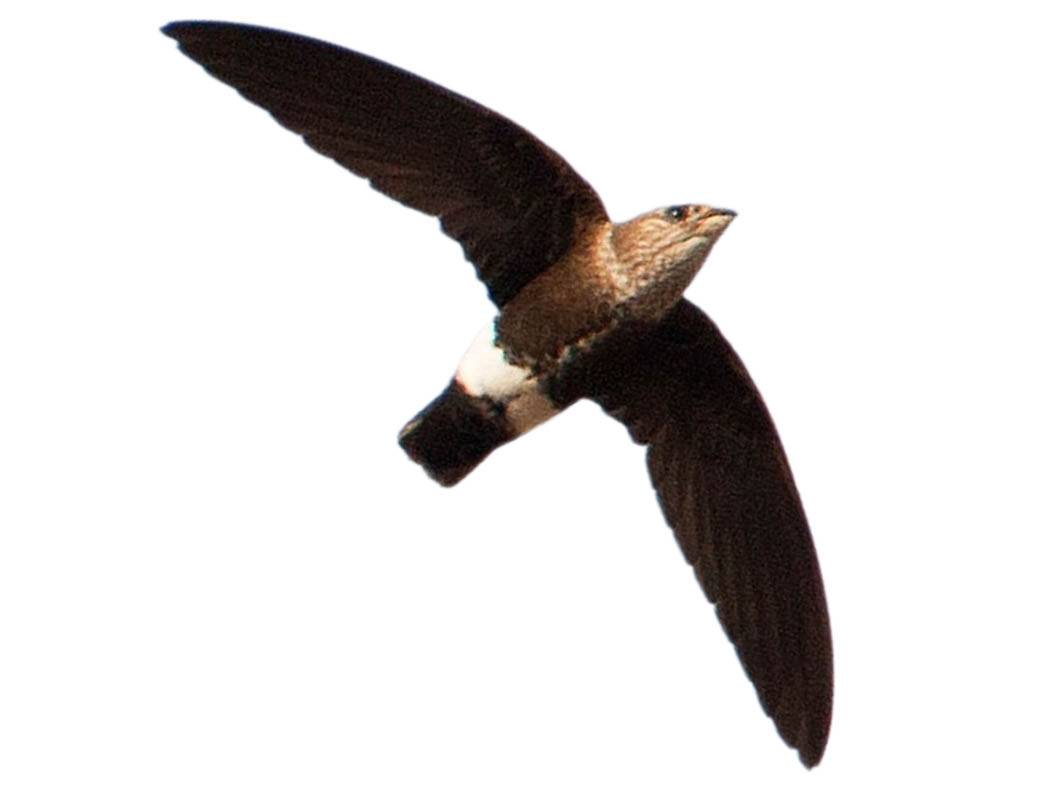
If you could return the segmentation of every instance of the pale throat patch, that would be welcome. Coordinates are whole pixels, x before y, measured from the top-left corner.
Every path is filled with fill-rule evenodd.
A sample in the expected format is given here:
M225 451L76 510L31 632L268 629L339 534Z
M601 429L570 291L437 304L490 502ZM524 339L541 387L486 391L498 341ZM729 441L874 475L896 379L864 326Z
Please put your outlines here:
M495 324L492 320L479 332L460 362L454 378L469 395L486 398L503 405L508 422L518 436L560 412L539 387L539 383L529 369L511 364L496 342Z

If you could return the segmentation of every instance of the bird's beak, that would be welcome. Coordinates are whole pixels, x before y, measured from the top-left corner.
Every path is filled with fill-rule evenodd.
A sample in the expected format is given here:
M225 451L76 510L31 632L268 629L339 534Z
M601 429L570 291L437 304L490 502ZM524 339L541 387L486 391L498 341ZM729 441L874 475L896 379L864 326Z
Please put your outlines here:
M736 216L736 212L729 209L708 207L703 210L697 224L697 229L699 233L709 236L713 239L723 232Z
M722 208L708 208L703 215L704 219L715 216L723 216L728 217L730 221L738 215L734 210Z

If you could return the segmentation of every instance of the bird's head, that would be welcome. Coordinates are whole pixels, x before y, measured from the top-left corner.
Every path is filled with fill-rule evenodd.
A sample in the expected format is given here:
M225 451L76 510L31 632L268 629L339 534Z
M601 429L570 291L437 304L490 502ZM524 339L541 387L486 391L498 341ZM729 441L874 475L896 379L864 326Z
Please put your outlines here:
M676 205L649 212L613 227L612 241L622 287L629 301L650 314L666 312L677 300L701 267L714 244L737 214L733 211L701 205Z

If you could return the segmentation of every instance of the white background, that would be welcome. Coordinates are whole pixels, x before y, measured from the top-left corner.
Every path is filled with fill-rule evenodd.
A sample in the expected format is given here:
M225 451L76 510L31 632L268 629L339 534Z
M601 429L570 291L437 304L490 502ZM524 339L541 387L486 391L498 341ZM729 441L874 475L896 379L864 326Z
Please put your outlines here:
M45 4L4 19L0 264L0 788L7 790L581 790L1053 788L1054 627L1053 382L1056 145L1053 27L1041 4L891 3L638 3L587 12L567 3L525 5L168 2L148 4ZM397 429L440 390L491 307L459 250L431 220L393 203L315 153L183 56L156 29L170 19L198 17L257 22L326 38L405 66L497 109L546 139L596 187L616 220L671 202L712 202L741 212L687 294L712 314L748 363L781 430L812 524L827 585L836 651L836 710L826 759L809 774L777 738L660 515L637 447L593 405L582 404L498 453L453 491L432 484L395 444Z

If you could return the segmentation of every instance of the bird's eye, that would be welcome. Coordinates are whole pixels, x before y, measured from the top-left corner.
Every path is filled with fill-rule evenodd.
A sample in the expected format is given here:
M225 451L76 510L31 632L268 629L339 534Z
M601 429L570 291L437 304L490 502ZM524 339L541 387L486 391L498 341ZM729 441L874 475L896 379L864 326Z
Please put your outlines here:
M676 221L681 221L686 217L687 211L687 207L683 206L672 206L665 210L666 217Z

